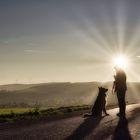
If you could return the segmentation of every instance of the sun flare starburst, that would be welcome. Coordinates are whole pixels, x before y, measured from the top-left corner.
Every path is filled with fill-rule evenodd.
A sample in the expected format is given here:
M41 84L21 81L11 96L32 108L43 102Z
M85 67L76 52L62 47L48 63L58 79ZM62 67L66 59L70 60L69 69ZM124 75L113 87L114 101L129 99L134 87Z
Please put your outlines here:
M121 68L126 69L127 66L128 68L128 58L124 55L119 55L113 58L113 65Z

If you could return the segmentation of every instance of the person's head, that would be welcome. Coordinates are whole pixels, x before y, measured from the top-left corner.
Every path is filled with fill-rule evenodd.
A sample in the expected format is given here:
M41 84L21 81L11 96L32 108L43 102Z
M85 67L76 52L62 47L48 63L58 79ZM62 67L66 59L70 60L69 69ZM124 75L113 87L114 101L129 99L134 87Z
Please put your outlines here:
M114 68L116 72L116 73L120 71L124 71L123 70L121 67L115 66Z

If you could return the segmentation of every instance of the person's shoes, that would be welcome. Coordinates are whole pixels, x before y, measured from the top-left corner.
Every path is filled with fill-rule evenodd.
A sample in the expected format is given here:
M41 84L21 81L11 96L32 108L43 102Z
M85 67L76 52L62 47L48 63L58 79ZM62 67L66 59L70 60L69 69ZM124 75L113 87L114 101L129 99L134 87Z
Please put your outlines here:
M115 114L119 117L120 117L120 113Z
M108 112L107 114L106 112L105 116L109 116Z
M125 113L122 114L120 113L115 114L119 117L125 117Z

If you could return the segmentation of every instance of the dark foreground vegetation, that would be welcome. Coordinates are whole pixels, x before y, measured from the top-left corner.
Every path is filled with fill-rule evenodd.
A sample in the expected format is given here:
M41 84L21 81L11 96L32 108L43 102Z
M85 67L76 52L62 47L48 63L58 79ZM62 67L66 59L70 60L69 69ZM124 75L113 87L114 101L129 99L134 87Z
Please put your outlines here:
M74 106L62 107L56 108L42 109L38 107L32 108L0 108L0 123L8 122L12 122L24 120L35 120L43 118L46 118L50 120L52 117L52 120L55 116L55 118L59 117L58 118L62 117L66 115L77 113L77 114L79 113L90 112L92 107L92 105L77 105L79 106ZM109 109L112 109L118 106L114 105L110 105L105 108Z
M33 108L13 108L9 109L5 108L6 109L0 109L0 123L5 122L12 122L16 121L21 120L37 119L42 118L55 116L62 115L74 112L87 110L88 110L92 107L89 105L83 105L81 106L77 106L61 107L57 108L43 109L37 108L39 107Z

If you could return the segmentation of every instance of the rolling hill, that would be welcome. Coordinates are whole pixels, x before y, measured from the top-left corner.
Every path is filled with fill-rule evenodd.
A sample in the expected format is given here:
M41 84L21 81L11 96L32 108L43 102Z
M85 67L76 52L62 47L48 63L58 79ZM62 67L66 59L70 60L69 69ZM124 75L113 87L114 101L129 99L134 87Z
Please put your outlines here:
M71 83L68 82L64 83L53 83L33 84L19 84L1 85L0 88L0 106L3 107L20 106L18 107L25 106L30 106L39 105L42 107L54 107L67 106L78 105L89 104L93 104L94 101L98 92L98 86L102 86L107 88L109 89L107 99L107 104L109 105L113 105L117 104L116 96L111 93L111 90L112 82L105 83L93 82L87 82ZM128 83L128 89L127 93L126 100L129 103L136 103L140 101L140 96L139 92L140 88L140 83Z

